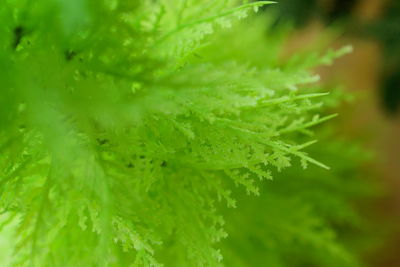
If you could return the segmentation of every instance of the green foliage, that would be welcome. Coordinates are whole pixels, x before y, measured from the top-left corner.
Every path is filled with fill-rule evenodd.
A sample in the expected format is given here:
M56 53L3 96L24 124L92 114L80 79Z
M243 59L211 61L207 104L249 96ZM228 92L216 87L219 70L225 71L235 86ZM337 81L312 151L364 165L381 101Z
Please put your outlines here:
M11 266L177 266L218 266L223 264L219 241L227 236L220 206L236 207L236 196L231 193L234 184L243 186L248 193L259 195L258 180L272 179L272 171L286 169L298 158L304 168L310 163L323 168L329 168L308 155L304 149L314 143L310 128L333 117L321 115L321 98L326 96L307 85L319 79L309 71L315 65L329 62L344 51L333 52L327 57L317 57L313 53L281 63L279 56L286 35L284 30L265 34L265 18L242 19L269 2L263 1L238 5L237 1L186 0L162 1L85 0L5 0L0 7L1 28L0 59L2 89L0 101L0 207L7 227L14 225L15 237L8 241L15 252ZM343 255L342 250L326 230L311 230L319 227L319 219L309 215L308 207L297 208L295 200L286 198L284 191L275 196L265 195L272 216L278 222L303 221L291 234L283 224L281 229L268 228L267 232L289 240L300 234L333 253ZM252 230L252 222L246 222L231 232ZM252 221L251 214L242 219Z
M332 134L324 133L320 144L309 151L314 155L318 155L331 165L333 170L329 171L313 166L301 171L300 166L295 166L286 170L279 174L279 178L265 185L259 198L253 199L247 197L239 191L235 194L238 200L238 210L226 209L224 215L229 236L222 244L222 249L227 266L358 266L362 265L357 256L362 249L358 243L364 243L366 239L360 240L361 235L369 236L367 232L368 227L354 208L354 203L373 194L372 185L365 182L366 175L354 171L356 167L366 160L365 153L359 149L356 145L341 141L332 142Z

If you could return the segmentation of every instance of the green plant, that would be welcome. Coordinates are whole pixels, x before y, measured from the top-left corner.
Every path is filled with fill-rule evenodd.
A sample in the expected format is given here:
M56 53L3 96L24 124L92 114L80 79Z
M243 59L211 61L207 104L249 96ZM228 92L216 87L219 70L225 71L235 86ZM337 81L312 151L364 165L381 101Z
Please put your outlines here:
M310 71L314 66L330 62L333 58L347 52L348 48L322 56L313 53L296 56L282 64L279 57L285 30L264 34L264 17L238 21L269 2L263 1L238 5L236 1L191 0L151 1L6 0L0 7L1 28L0 61L1 70L0 130L0 206L5 225L15 225L15 238L9 241L14 251L12 266L161 266L218 266L223 264L219 241L227 236L221 214L221 201L232 207L236 206L236 197L230 193L234 184L241 185L250 193L259 195L258 180L272 179L271 171L290 167L294 159L298 159L304 168L310 163L323 168L329 168L308 155L303 149L316 142L310 138L310 128L336 115L319 116L322 104L319 99L326 96L307 85L319 79Z

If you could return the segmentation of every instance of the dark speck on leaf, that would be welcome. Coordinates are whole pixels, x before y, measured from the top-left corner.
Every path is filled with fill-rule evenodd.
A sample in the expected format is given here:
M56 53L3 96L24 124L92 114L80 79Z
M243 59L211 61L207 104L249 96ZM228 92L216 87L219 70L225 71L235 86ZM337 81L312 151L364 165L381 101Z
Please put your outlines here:
M13 49L15 50L18 46L20 43L24 33L24 28L21 26L17 26L16 28L15 26L14 33L14 40L12 46Z
M97 142L101 145L104 145L109 143L109 140L107 139L103 139L97 138Z
M67 52L66 50L64 55L66 60L69 61L73 60L74 58L77 54L77 52L72 50L68 50Z

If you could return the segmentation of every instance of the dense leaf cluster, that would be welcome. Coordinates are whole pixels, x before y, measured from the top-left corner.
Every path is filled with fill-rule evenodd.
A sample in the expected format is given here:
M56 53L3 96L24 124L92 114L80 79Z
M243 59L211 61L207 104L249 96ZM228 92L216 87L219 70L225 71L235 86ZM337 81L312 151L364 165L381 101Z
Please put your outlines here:
M328 168L309 156L303 149L316 142L311 139L310 128L334 116L321 116L321 98L327 94L317 92L307 85L319 79L309 71L315 65L327 63L347 49L320 57L315 54L299 55L282 63L279 57L286 31L265 33L264 18L241 20L269 2L264 1L239 4L233 0L176 0L172 1L84 0L4 0L0 7L0 64L1 70L0 125L0 207L5 224L14 225L15 237L10 239L14 255L11 266L181 266L218 266L224 263L219 241L227 236L220 206L236 207L236 197L231 192L234 184L243 186L248 193L259 194L258 180L272 179L272 172L291 166L294 159L298 159L305 168L309 163ZM308 222L308 210L289 214L293 200L287 201L283 192L278 196L267 196L287 209L270 210L270 219L304 222L297 230L337 253L333 239L305 232L317 222ZM266 229L278 235L297 236L282 225L282 229ZM238 224L232 231L246 231L247 226ZM241 219L252 220L251 213Z

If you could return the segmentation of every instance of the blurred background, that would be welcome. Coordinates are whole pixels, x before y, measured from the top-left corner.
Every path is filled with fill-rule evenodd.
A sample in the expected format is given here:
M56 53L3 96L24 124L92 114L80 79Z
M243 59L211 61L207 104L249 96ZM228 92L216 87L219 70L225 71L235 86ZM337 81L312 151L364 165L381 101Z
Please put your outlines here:
M345 56L336 61L332 67L317 69L324 83L335 85L340 84L344 90L352 92L356 96L356 100L350 105L345 104L339 109L340 132L351 139L363 142L367 148L374 153L374 160L364 167L381 180L383 193L366 206L362 212L380 228L375 231L381 231L385 238L376 247L365 253L365 262L371 266L400 266L400 0L279 0L275 8L279 18L277 23L291 21L296 29L288 46L288 51L305 47L328 32L330 36L335 36L331 45L335 48L350 44L354 49L353 53Z

